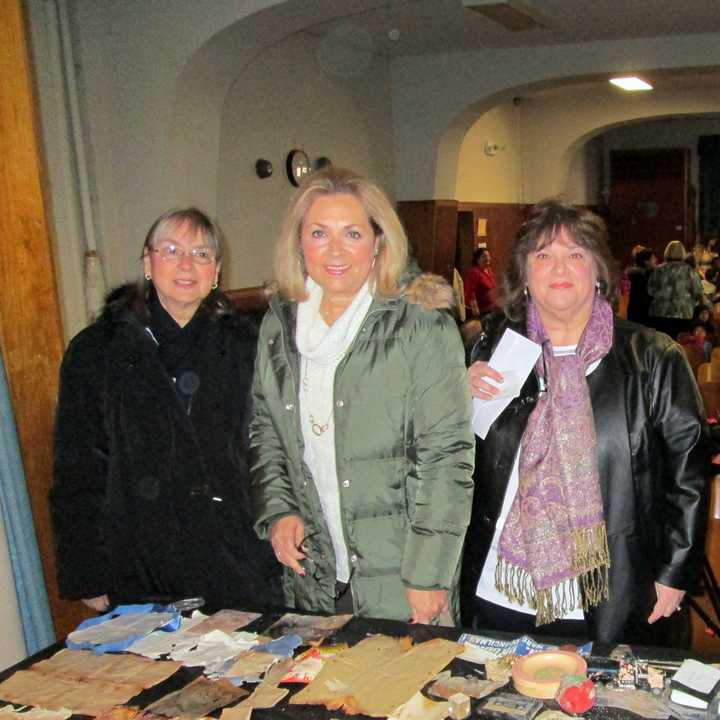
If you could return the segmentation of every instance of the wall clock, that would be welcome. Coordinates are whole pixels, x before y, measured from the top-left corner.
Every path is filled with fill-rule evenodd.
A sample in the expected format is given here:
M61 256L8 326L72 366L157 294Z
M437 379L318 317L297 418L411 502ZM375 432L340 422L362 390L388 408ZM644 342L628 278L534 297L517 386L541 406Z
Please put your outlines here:
M294 186L298 186L312 171L309 159L306 153L299 149L293 149L288 154L286 162L287 175L289 180Z

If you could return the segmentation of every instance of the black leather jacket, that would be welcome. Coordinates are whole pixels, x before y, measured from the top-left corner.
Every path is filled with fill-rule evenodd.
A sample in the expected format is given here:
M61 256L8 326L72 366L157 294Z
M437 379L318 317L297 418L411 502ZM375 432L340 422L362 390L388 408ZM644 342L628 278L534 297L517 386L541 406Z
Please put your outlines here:
M609 599L586 613L592 637L601 642L623 641L659 645L673 642L669 619L650 626L645 622L655 602L654 580L678 589L690 590L697 581L702 564L707 513L707 480L709 476L709 434L696 384L681 348L668 337L651 329L616 318L613 347L588 379L595 422L600 481L611 559ZM531 373L520 393L493 424L485 440L476 440L476 486L473 516L466 541L461 602L473 594L490 545L516 453L529 416L536 402L539 385L535 373ZM513 324L503 316L494 315L486 324L487 329L473 349L472 360L487 360L507 326L525 335L525 323Z

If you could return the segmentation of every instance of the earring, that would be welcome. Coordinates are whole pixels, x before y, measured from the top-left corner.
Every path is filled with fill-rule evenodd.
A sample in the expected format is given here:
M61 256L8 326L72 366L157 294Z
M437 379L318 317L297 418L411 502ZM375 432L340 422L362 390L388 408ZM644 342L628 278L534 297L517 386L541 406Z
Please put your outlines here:
M218 284L217 279L210 288L214 290L218 288Z
M144 276L146 281L150 281L151 279L151 275L148 273L147 272Z
M596 293L599 297L600 296L602 291L602 287L600 281L598 280L595 285L596 287Z
M527 284L524 288L523 292L526 299L526 301L529 297L529 293Z

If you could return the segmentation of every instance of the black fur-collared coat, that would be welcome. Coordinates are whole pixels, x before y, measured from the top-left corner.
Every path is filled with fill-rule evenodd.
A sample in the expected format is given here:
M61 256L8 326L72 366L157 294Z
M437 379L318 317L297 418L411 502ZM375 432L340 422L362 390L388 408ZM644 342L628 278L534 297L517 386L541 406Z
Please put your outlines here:
M152 596L204 597L209 607L260 608L280 604L279 567L268 543L259 540L253 530L248 498L247 443L251 384L257 336L254 324L236 314L220 293L215 293L214 312L208 311L206 302L197 312L208 312L208 324L202 335L202 351L196 352L196 374L200 381L191 398L182 395L162 364L155 339L137 309L144 306L134 285L114 291L101 317L72 340L62 363L55 432L54 482L50 497L56 547L60 592L65 598L78 599L109 594L113 602L139 601Z

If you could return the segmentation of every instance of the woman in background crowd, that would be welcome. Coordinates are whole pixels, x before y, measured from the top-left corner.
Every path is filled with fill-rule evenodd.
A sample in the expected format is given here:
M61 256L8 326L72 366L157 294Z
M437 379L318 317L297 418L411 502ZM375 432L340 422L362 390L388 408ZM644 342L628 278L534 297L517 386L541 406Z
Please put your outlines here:
M481 318L496 309L496 282L491 263L491 253L485 246L476 249L473 255L472 266L467 275L464 282L465 302L470 317Z
M250 411L250 390L257 334L254 327L236 314L229 300L218 289L222 252L219 229L203 212L193 208L165 213L151 226L142 248L143 279L112 291L101 317L72 340L62 363L55 433L55 459L51 506L56 542L60 591L65 598L78 599L99 612L119 602L202 596L209 607L264 607L281 604L279 577L269 543L259 541L253 530L248 497L247 433Z
M718 238L716 234L710 233L698 239L698 242L693 246L692 253L695 259L698 272L704 277L707 271L710 269L713 258L718 257L717 246Z
M627 269L627 276L630 282L630 288L627 315L628 320L642 324L648 324L649 310L651 298L647 290L648 281L656 263L655 253L650 249L642 247L634 255L634 265Z
M603 221L591 213L551 199L537 205L519 231L503 283L503 313L488 319L468 375L472 394L483 401L495 397L504 375L487 361L503 333L510 328L542 346L541 356L519 394L491 426L485 439L477 441L476 469L477 495L464 558L463 620L476 628L590 638L607 643L624 642L657 645L678 645L688 642L689 622L682 598L697 580L703 555L706 514L706 473L709 456L707 428L698 391L681 349L662 334L614 317L611 305L615 290L615 276Z
M293 198L276 252L276 277L280 288L261 327L254 391L255 413L251 428L253 490L259 535L271 539L278 561L285 566L284 585L286 604L300 609L325 612L346 611L361 615L428 623L451 611L472 493L472 436L463 349L450 309L452 290L440 277L420 275L408 283L401 278L407 263L407 240L394 210L377 185L351 171L331 167L309 177Z
M700 279L696 271L684 262L686 255L685 249L680 241L675 240L668 243L664 252L664 263L655 268L648 281L648 292L652 299L649 311L649 325L675 338L682 332L689 329L689 322L692 318L698 305L703 302L703 291Z

